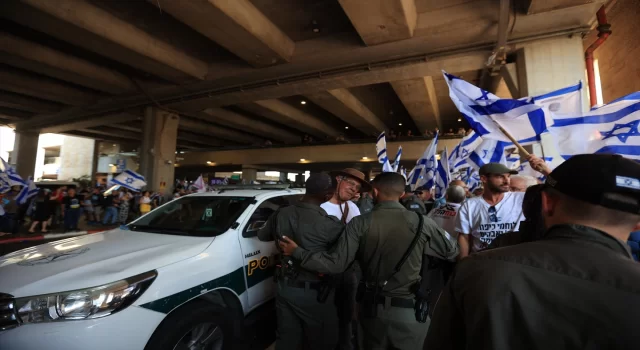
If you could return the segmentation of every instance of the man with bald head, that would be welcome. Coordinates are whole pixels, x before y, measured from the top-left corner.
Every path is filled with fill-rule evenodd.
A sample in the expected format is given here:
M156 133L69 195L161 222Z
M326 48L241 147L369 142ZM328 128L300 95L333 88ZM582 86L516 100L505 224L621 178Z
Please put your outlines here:
M470 194L468 185L463 181L461 180L454 180L448 185L453 186L458 186L462 188L465 192L465 197L467 198L471 197L471 194Z

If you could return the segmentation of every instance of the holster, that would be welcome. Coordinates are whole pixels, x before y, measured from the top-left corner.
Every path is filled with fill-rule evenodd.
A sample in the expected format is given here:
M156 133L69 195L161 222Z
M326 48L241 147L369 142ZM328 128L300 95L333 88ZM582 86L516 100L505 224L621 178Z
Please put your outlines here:
M360 310L361 315L366 318L376 318L377 316L378 306L382 290L382 286L375 284L368 284L365 282L361 281L358 286L356 295L356 299L360 304L361 309Z
M424 323L426 322L429 315L429 301L427 296L427 298L417 297L415 302L414 309L415 313L416 321L420 323Z
M334 278L330 276L324 276L322 282L321 280L320 285L318 289L317 300L320 303L325 303L329 296L331 292L335 287Z

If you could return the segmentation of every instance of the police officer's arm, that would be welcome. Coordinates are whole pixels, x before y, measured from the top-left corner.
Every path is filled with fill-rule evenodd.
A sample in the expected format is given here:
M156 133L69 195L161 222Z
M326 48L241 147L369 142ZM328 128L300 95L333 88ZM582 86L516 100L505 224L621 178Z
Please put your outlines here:
M277 215L279 211L277 211L270 215L267 221L263 227L258 231L258 237L260 241L275 241L276 227Z
M447 232L438 226L434 221L429 218L425 218L424 221L422 230L428 234L429 240L425 246L423 254L450 261L454 261L460 252L458 242Z
M469 210L468 201L463 203L456 217L455 229L459 233L458 238L458 242L460 249L460 254L458 259L462 259L469 255L470 248L470 244L471 222L469 216Z
M354 259L359 248L360 238L363 230L364 222L361 215L351 220L338 240L329 251L312 253L302 248L298 247L294 250L292 256L301 261L301 266L305 269L321 273L332 274L342 273Z

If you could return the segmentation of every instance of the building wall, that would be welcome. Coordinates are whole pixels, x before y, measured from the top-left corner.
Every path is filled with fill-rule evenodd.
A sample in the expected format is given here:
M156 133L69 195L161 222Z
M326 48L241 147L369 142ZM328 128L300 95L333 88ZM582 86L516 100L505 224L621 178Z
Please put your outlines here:
M58 178L60 180L70 180L70 179L92 174L92 169L95 143L93 139L65 136L60 149L60 153L61 163Z
M594 52L594 58L598 61L604 104L633 92L640 91L640 0L618 0L607 13L607 19L611 25L612 35ZM585 38L584 45L585 49L592 44L596 37L595 31Z

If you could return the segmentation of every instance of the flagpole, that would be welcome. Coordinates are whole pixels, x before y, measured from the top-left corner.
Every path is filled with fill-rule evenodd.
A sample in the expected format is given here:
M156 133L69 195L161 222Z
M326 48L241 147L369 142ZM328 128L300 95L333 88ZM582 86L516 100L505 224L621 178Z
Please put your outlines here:
M511 140L518 149L525 157L529 157L531 155L530 154L515 138L500 125L497 121L492 119L499 129L505 136Z

